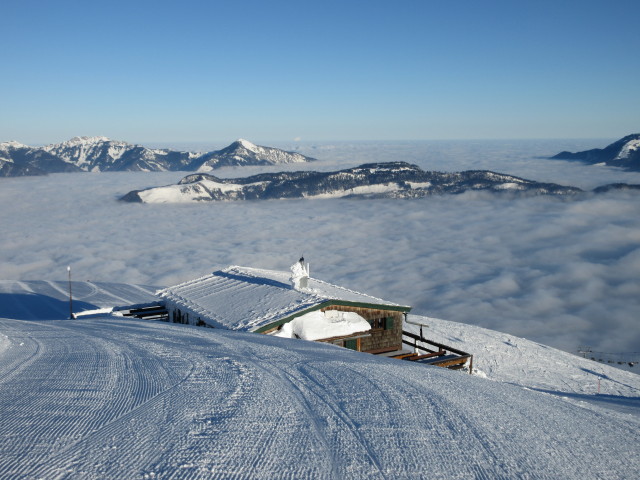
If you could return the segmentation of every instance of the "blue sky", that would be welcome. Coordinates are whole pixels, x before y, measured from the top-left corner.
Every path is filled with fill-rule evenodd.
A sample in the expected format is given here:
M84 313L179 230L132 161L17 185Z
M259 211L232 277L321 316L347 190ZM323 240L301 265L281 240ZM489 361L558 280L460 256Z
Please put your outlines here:
M161 142L230 141L242 136L253 141L279 140L377 140L520 138L614 138L640 131L640 27L640 1L516 1L320 1L127 1L96 2L5 0L1 9L0 141L12 139L31 144L58 142L76 135L101 135L133 142Z

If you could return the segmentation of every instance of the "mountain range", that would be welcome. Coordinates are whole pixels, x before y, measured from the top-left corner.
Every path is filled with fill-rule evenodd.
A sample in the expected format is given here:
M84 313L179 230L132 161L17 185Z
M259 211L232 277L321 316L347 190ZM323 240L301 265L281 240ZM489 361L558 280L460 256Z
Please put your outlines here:
M90 171L94 172L113 171L201 171L205 172L225 166L266 165L306 162L315 160L303 155L274 148L255 145L248 141L240 139L223 149L204 153L189 152L166 149L153 149L120 141L111 140L105 137L76 137L66 142L40 147L32 147L13 141L0 143L0 177L32 175L44 175L49 173Z
M486 171L467 171L452 173L424 171L418 166L403 162L365 164L357 167L331 172L306 171L267 173L242 178L222 179L209 174L200 173L186 176L178 184L131 191L120 199L131 202L156 203L303 198L329 198L333 197L366 198L418 198L436 194L459 193L469 190L486 190L498 192L513 192L531 194L547 194L562 195L580 193L579 188L532 181L509 175Z
M609 145L602 149L593 149L574 153L566 151L561 152L550 158L553 159L572 160L581 161L588 164L604 164L610 166L621 167L633 171L640 171L640 133L629 135Z

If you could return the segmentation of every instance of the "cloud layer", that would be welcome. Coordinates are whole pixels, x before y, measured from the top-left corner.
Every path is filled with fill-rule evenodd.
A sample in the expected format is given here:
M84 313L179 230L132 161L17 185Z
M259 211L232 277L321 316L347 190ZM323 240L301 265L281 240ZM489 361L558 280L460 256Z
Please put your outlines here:
M302 253L310 262L313 276L387 299L413 305L415 313L483 326L574 352L579 344L604 352L639 352L640 348L640 195L623 191L571 200L547 197L515 199L475 193L414 200L299 200L186 205L142 205L116 202L116 198L130 190L177 182L182 173L153 173L62 174L46 177L2 179L0 278L65 280L69 263L77 280L141 283L162 286L180 282L231 264L286 270ZM487 169L586 188L617 181L640 183L640 175L610 169L534 158L585 145L542 142L435 142L431 143L308 145L297 148L322 160L304 168L331 169L371 161L406 160L434 170ZM217 172L233 176L255 173L254 169Z

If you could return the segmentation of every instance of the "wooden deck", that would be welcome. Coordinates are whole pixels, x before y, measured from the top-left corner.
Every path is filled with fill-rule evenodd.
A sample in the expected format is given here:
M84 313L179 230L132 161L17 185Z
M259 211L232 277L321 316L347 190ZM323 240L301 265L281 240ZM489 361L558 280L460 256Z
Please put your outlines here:
M414 361L456 370L468 367L470 375L472 373L473 365L473 355L452 347L426 339L422 334L422 328L419 335L403 330L403 345L407 345L413 349L413 353L403 353L391 357L410 361Z

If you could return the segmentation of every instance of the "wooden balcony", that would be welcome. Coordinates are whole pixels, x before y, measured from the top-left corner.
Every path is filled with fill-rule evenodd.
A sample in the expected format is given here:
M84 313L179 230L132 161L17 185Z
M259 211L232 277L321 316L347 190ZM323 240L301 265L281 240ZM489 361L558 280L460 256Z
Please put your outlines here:
M403 330L403 345L413 348L413 352L409 352L397 355L389 355L393 358L399 358L405 360L418 362L447 368L456 370L468 367L470 375L472 373L473 365L473 355L455 348L423 338L422 327L419 335Z

